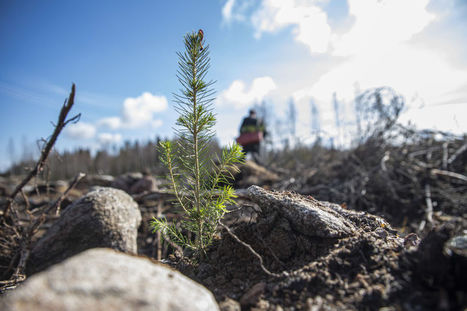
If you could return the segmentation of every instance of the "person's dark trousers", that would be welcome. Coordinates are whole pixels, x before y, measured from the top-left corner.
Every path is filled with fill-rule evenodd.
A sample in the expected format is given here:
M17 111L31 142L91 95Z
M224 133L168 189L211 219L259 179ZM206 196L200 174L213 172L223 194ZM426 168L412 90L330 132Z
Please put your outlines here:
M245 153L246 154L250 153L252 157L254 162L258 164L262 164L260 162L259 147L260 147L259 143L257 144L250 144L243 147L243 150Z

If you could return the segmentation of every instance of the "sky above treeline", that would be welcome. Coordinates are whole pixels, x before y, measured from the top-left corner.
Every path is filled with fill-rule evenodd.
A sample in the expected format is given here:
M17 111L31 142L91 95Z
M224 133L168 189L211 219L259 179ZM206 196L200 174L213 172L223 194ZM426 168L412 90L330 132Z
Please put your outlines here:
M215 80L216 99L213 106L217 115L217 137L223 145L232 142L237 135L240 122L254 104L265 102L272 115L269 125L277 135L286 130L286 117L289 103L294 102L297 112L297 136L303 144L314 140L312 125L312 105L319 111L319 123L321 130L331 136L337 133L333 97L339 102L341 123L346 125L345 132L352 133L354 123L353 104L356 94L375 87L389 86L404 97L406 104L400 121L414 123L417 127L462 133L467 131L467 2L462 0L247 0L173 1L23 1L1 0L0 8L0 170L20 159L25 150L37 150L37 141L50 135L62 104L74 82L77 88L76 103L71 115L82 113L81 122L67 127L55 146L61 151L82 147L94 150L127 141L172 137L176 116L172 99L180 87L176 77L177 61L176 51L183 51L183 35L203 28L211 53L211 68L207 79Z

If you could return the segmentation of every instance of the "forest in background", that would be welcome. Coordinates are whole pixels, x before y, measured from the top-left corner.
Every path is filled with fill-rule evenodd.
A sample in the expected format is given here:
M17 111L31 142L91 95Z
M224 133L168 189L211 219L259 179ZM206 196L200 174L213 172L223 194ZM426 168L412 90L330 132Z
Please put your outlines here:
M320 111L313 101L310 102L311 117L309 126L310 130L308 137L300 137L297 131L297 110L292 99L288 102L286 112L282 117L275 115L273 109L265 102L253 106L259 117L265 123L268 134L262 146L262 164L268 166L275 163L278 157L296 149L302 153L306 150L314 150L318 147L324 152L334 152L352 149L363 143L370 137L389 130L395 125L404 105L404 98L388 87L381 87L365 91L355 98L354 107L354 121L350 125L343 116L342 107L335 95L332 104L334 115L334 123L335 133L329 133L321 123ZM85 147L60 152L54 149L50 155L47 166L42 174L43 178L48 180L69 179L74 177L77 173L119 175L128 172L135 172L148 171L158 175L163 169L160 163L157 147L162 138L155 136L153 140L143 141L125 141L121 146L113 145L107 145L96 151ZM35 144L28 143L27 139L23 137L21 155L16 144L11 138L6 149L13 165L3 173L2 176L23 175L33 166L39 155L44 140L38 140ZM220 146L217 141L212 144L213 151L220 151ZM307 162L307 155L302 160Z

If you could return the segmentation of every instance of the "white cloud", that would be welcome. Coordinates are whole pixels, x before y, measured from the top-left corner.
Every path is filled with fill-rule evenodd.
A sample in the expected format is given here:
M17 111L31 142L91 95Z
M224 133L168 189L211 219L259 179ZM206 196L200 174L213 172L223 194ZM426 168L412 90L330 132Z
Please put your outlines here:
M82 122L81 122L74 124L70 124L65 128L65 132L67 136L73 139L89 139L94 137L96 133L96 129L94 125L88 123Z
M123 104L122 121L125 127L134 128L139 127L146 124L152 122L154 113L164 111L168 107L167 99L163 96L155 96L148 92L144 92L141 96L134 98L126 98Z
M121 134L104 133L100 133L98 136L98 141L101 145L118 144L120 141L121 143L122 138Z
M348 101L352 100L355 94L355 85L359 84L360 90L382 86L390 86L403 95L409 102L413 99L422 100L427 100L432 104L437 104L446 100L450 93L467 86L467 71L453 67L438 51L417 47L409 41L437 18L427 11L428 0L411 1L397 0L386 1L366 0L349 0L350 13L355 17L355 23L348 33L339 38L335 37L333 54L348 57L345 61L335 66L321 77L312 87L298 91L295 95L296 99L304 97L313 97L319 100L329 102L334 91L343 99Z
M327 13L318 5L323 1L315 0L262 0L260 7L251 14L251 22L255 29L255 37L260 38L263 33L274 33L286 27L292 26L292 30L295 40L307 46L311 53L326 53L332 45L334 55L345 56L352 55L364 51L368 52L376 49L383 50L395 44L409 40L414 34L418 33L436 17L425 9L430 0L418 0L414 1L398 0L348 0L349 14L355 18L355 22L350 31L342 35L334 34L328 22ZM223 9L224 20L229 21L234 19L235 14L241 15L235 7L239 7L238 1L228 0Z
M108 117L106 118L100 119L97 123L98 126L101 126L109 128L114 130L120 128L122 124L121 119L118 117Z
M319 7L314 4L317 1L281 0L263 0L260 9L253 14L251 18L252 23L256 30L255 37L260 38L263 32L274 32L288 26L294 26L293 31L295 40L307 46L312 53L323 53L327 51L331 37L331 29L327 20L327 14Z
M217 101L217 105L220 106L232 105L238 109L244 108L255 103L260 102L272 91L276 89L276 85L271 77L267 76L263 77L259 77L254 79L248 91L246 86L244 82L240 80L236 80L232 82L228 89L224 90L220 95Z
M456 105L443 105L420 108L415 107L407 111L401 116L400 121L403 123L407 123L410 121L417 120L417 127L422 128L445 131L458 134L465 134L467 121L467 100Z
M235 3L235 0L227 0L227 1L224 6L223 5L222 12L223 20L228 23L232 20L232 13L233 7Z
M364 89L387 85L402 93L409 100L415 98L429 100L431 104L442 103L450 92L467 85L467 72L453 67L435 52L413 48L407 45L399 45L397 49L374 55L357 55L347 62L336 67L321 77L307 93L322 100L330 97L334 91L338 92L342 97L348 100L352 99L354 95L354 86L357 82L362 90Z
M253 0L227 0L222 9L222 24L229 24L234 21L238 21L242 22L247 19L247 13L248 9L254 5L255 1Z
M301 83L306 79L310 81L307 87L295 91L294 95L297 105L299 123L309 127L310 119L309 103L312 97L321 109L323 122L332 126L334 117L332 109L332 94L336 92L348 115L352 115L352 108L351 104L358 85L360 90L384 86L390 86L404 96L410 110L423 104L427 107L449 103L459 107L467 103L467 71L464 65L454 58L449 58L448 50L455 50L460 44L454 40L449 40L451 33L445 38L440 38L440 34L446 31L447 17L455 7L441 9L429 4L429 0L347 0L349 11L346 19L353 22L343 34L341 29L332 29L328 23L327 13L323 9L319 0L262 0L258 8L245 15L245 22L250 21L254 27L255 37L259 38L266 33L276 33L283 30L291 29L296 42L306 45L312 53L322 53L327 56L325 65L328 69L318 76L314 75L315 71L304 68L302 76L291 82L279 81L281 85ZM242 81L235 81L228 89L221 94L223 100L237 107L245 107L250 101L246 99L251 92ZM414 119L430 115L432 120L437 118L433 113L411 113ZM454 114L445 109L443 118L451 120ZM231 9L234 13L242 0L236 0ZM285 93L283 88L273 94ZM290 87L287 92L293 92L294 87ZM423 119L420 124L429 122ZM333 6L326 6L332 11ZM426 108L432 112L436 109ZM304 60L296 60L302 64Z
M129 97L124 100L121 117L108 117L101 119L97 122L98 126L106 127L110 129L131 128L137 128L149 125L153 126L159 124L160 120L155 119L155 115L157 112L161 112L167 109L168 105L166 97L153 95L149 92L145 92L140 96L135 98Z
M159 119L155 119L157 120L153 120L151 123L151 126L154 128L158 128L162 126L163 125L163 121Z
M388 49L393 49L395 45L408 41L416 34L420 32L431 22L435 19L435 15L426 10L429 0L408 1L404 0L386 0L382 1L368 0L348 0L349 8L349 14L355 17L355 22L350 31L339 37L333 36L334 54L344 56L353 55L362 53L369 54Z

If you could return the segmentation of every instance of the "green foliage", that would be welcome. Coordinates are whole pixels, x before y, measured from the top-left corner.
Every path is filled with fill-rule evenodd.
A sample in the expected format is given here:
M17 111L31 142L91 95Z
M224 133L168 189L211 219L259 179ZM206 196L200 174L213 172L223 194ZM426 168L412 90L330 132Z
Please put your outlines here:
M174 142L166 141L160 143L161 160L168 169L168 177L171 183L176 199L175 204L182 208L185 214L180 224L170 224L164 219L153 218L151 223L154 232L159 231L167 238L182 247L194 250L199 254L204 252L205 248L210 245L217 230L218 223L227 211L225 205L234 203L234 189L228 184L232 177L232 173L238 170L236 164L241 163L245 157L239 145L234 144L222 150L221 156L212 157L209 147L214 135L213 127L217 121L212 110L213 97L214 91L210 88L213 83L204 81L210 65L209 54L209 46L204 46L202 31L185 35L185 53L177 53L179 58L179 69L176 75L182 87L178 94L174 94L176 107L178 114L176 134L177 138Z

